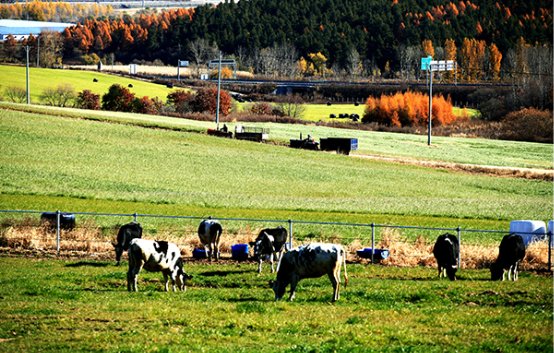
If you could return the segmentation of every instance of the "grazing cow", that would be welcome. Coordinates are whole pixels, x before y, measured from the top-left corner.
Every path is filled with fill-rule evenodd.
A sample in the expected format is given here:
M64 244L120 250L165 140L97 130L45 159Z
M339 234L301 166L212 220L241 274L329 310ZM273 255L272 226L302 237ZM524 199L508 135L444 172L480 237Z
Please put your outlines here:
M123 251L128 251L131 240L142 237L142 228L140 224L141 223L131 222L120 227L117 237L117 243L111 243L114 247L117 262L116 265L120 265L120 261Z
M333 285L333 302L339 300L340 273L342 264L344 267L345 287L347 285L348 279L346 271L346 254L341 245L316 243L296 248L284 254L279 262L276 280L269 283L275 294L275 300L280 300L286 291L286 287L290 284L290 302L294 299L296 287L300 280L306 278L317 278L327 274Z
M138 275L143 268L151 272L162 272L165 282L165 291L168 291L168 279L171 278L173 291L176 291L176 285L181 290L186 291L185 280L193 278L184 272L180 249L173 243L162 241L157 241L135 238L130 243L128 252L129 258L129 267L127 275L127 283L128 291L137 291L137 281Z
M518 281L518 265L525 255L525 247L523 239L520 235L514 234L510 234L503 237L499 247L499 254L495 262L491 266L490 270L491 272L491 280L501 280L499 279L505 280L506 271L508 274L508 280Z
M271 266L271 273L275 272L274 267L274 260L279 260L285 247L285 242L286 244L288 234L285 228L278 226L280 227L262 229L255 241L249 243L254 249L254 256L258 263L258 272L261 273L262 269L262 263L264 259L269 259Z
M198 229L198 235L202 244L208 252L208 257L211 262L212 256L214 260L219 260L219 244L221 235L223 230L221 224L216 220L208 219L201 222Z
M439 278L448 276L449 279L453 281L456 280L456 273L458 268L459 248L459 239L454 235L447 233L439 236L437 239L433 249L433 253L437 261L438 267Z

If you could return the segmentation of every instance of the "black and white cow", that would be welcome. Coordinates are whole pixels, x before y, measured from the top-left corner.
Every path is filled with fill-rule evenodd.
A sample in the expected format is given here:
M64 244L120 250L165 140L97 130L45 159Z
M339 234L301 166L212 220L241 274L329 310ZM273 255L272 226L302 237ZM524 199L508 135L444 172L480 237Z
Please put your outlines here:
M221 235L223 230L221 224L216 220L208 219L201 222L198 229L198 235L202 244L208 252L208 257L211 262L211 259L219 260L219 244Z
M438 237L433 248L433 253L438 265L438 270L439 278L448 276L449 279L453 281L456 280L456 273L458 268L459 250L459 239L454 235L447 233Z
M279 260L285 248L285 243L286 243L288 234L285 228L278 226L280 227L262 229L255 241L248 244L254 248L254 256L258 263L258 273L261 273L262 269L262 263L264 259L268 259L271 264L271 273L275 272L274 266L274 262Z
M114 247L115 252L116 256L116 265L119 265L123 252L128 250L131 240L137 238L141 238L143 229L139 223L131 222L120 227L117 237L117 243L111 243Z
M518 265L525 255L525 247L523 239L520 235L514 234L510 234L503 237L499 247L499 254L495 262L491 266L490 270L491 272L491 280L500 280L504 281L505 279L506 271L508 274L508 280L518 281Z
M339 293L341 265L344 266L345 287L348 282L346 270L346 254L341 245L331 244L314 243L293 249L282 256L277 269L277 276L275 281L270 281L270 285L275 293L275 300L280 300L286 291L286 287L290 284L290 302L294 299L296 287L300 280L306 278L317 278L327 274L333 286L333 302L339 300Z
M129 267L127 275L127 285L128 291L137 291L137 278L142 268L151 272L162 272L165 282L165 291L168 291L168 282L171 278L173 291L176 291L176 287L184 291L186 290L185 280L193 278L184 272L183 266L184 264L182 259L180 250L176 244L164 241L157 241L135 238L130 243L128 252L129 258Z

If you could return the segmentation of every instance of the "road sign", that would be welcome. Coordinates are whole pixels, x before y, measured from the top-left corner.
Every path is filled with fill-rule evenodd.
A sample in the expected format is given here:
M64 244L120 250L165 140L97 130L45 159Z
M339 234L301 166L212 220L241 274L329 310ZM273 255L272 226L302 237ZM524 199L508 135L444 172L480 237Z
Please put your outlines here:
M429 66L431 70L432 71L436 72L437 71L450 71L454 70L455 66L455 62L452 60L441 60L437 61L430 61Z
M428 56L428 57L421 58L421 70L423 71L427 71L429 70L429 66L432 60L432 56Z
M183 60L179 60L178 63L180 67L188 67L189 65L189 61Z

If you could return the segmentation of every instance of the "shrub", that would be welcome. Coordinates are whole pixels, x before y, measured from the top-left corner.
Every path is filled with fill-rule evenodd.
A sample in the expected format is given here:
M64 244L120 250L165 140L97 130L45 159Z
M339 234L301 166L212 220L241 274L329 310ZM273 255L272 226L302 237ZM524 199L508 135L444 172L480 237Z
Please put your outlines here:
M133 102L133 112L154 115L158 115L161 110L163 105L161 101L156 97L152 99L146 96L140 98L135 98Z
M83 109L98 110L100 109L100 96L101 95L95 94L89 90L82 90L84 91L79 92L76 98L76 107Z
M305 106L304 106L302 98L299 96L295 95L293 96L286 96L282 101L278 103L278 109L273 111L273 114L281 114L284 116L288 116L292 118L301 118L305 110Z
M527 108L515 112L509 113L502 121L502 131L501 138L524 141L551 143L553 142L553 116L551 111L545 110L539 110L532 108Z
M215 114L217 107L217 90L214 86L213 88L203 88L198 90L194 98L191 102L192 111L201 113L206 112L210 113ZM230 113L232 105L231 97L227 91L221 90L220 93L220 103L219 110L221 114L226 115Z
M187 91L181 90L177 90L167 95L167 104L173 108L175 112L182 114L192 112L191 102L195 99L193 94Z
M5 96L7 100L13 102L18 103L22 103L26 102L27 94L25 89L19 87L11 86L7 86L5 90Z
M263 102L259 103L257 103L252 106L250 110L252 114L263 115L272 115L273 111L273 109L271 105L267 103Z
M105 110L128 112L133 112L133 105L135 97L133 93L126 88L118 84L113 84L109 89L108 93L104 94L102 98L102 109Z
M369 97L366 102L366 110L362 122L367 123L375 122L382 125L398 127L413 126L425 126L428 120L429 96L421 93L409 91L405 93L397 93L393 95L383 95L379 98ZM443 125L452 123L456 118L452 112L452 103L440 95L433 97L433 104L432 108L433 114L433 123L436 125Z
M44 90L40 98L48 105L54 106L65 107L69 105L75 98L75 92L72 86L68 84L62 84L55 88L48 88Z

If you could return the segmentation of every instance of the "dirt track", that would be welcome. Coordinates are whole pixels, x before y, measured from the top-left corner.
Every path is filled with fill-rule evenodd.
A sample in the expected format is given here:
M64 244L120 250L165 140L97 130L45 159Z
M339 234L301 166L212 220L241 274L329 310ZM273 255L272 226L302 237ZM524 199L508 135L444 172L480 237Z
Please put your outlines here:
M415 165L433 168L454 170L477 174L485 174L503 177L509 177L554 181L554 169L544 169L524 168L508 167L481 165L442 162L434 161L425 161L406 158L385 157L374 155L367 155L353 154L354 157L378 160L403 164Z

